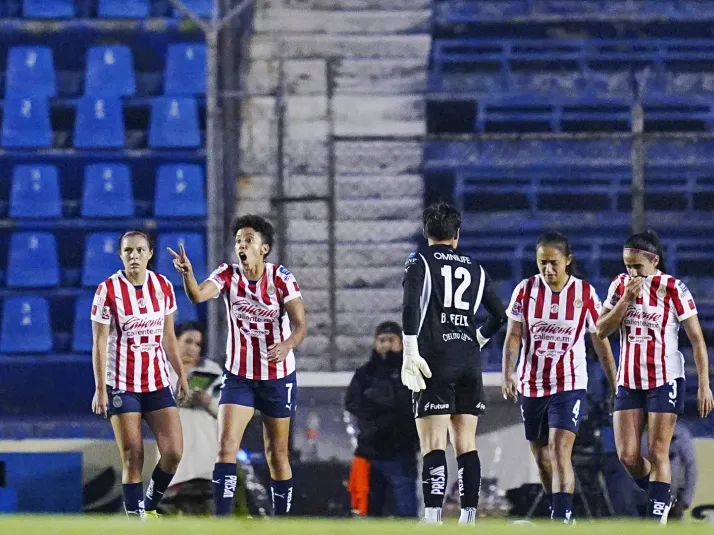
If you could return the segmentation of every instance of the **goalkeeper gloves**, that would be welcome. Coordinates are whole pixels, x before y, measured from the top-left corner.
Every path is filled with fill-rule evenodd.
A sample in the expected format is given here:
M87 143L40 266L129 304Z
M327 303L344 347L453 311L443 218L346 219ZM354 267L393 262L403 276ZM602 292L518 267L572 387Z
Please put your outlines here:
M484 338L479 328L476 333L477 340L481 350L482 349L483 349L490 339L491 338Z
M417 335L403 335L403 342L404 347L403 356L403 360L401 372L401 379L403 384L413 392L418 392L426 388L424 378L430 378L432 374L427 362L419 355L417 339Z

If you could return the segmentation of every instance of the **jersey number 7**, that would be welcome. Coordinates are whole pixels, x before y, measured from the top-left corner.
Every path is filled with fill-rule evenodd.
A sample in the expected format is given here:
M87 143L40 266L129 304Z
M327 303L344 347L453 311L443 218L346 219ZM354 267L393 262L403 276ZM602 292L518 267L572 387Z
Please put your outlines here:
M443 304L445 308L455 306L455 308L463 310L469 310L469 303L462 300L464 294L471 283L471 274L465 267L457 267L453 275L454 279L462 280L452 297L452 266L448 265L443 265L441 271L441 273L444 278L444 302Z

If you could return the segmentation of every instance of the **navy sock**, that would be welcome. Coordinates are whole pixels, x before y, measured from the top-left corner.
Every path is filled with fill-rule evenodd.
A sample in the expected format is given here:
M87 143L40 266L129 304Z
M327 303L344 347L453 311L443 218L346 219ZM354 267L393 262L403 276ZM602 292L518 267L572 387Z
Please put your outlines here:
M640 489L646 492L648 491L650 482L650 475L648 472L648 474L640 478L638 478L634 479L635 482Z
M652 481L649 486L648 497L647 516L657 519L661 519L670 500L670 484L656 481Z
M572 514L573 494L561 492L553 493L551 519L561 521L566 524L570 523Z
M442 508L444 499L447 480L447 470L445 450L433 450L424 455L423 462L422 479L424 502L426 508Z
M292 478L287 480L277 481L271 479L271 491L274 511L274 515L279 516L285 516L290 512L292 499L293 487L293 481Z
M233 505L233 501L237 485L237 470L236 463L216 463L214 466L213 479L212 477L215 511L216 516L227 516L231 514Z
M128 516L136 515L139 519L144 516L144 512L143 489L141 481L140 483L126 484L122 484L123 495L125 510Z
M157 506L169 485L174 475L175 474L165 472L157 465L154 470L146 493L145 504L145 511L151 511L156 510Z

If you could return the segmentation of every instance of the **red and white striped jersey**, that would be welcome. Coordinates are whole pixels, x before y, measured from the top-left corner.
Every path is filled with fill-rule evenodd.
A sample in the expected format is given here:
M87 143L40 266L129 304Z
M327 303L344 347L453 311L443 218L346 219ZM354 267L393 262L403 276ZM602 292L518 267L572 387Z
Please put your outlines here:
M273 344L286 340L291 334L290 322L284 305L301 296L300 288L293 274L284 267L266 263L264 274L258 282L251 283L244 274L240 264L222 264L208 278L218 287L226 305L229 330L226 347L226 369L231 373L248 379L261 380L271 380L280 379L295 372L295 358L292 350L283 362L276 364L267 360L268 348Z
M596 324L599 317L601 304L594 289L589 283L572 276L560 292L554 293L541 275L537 275L521 282L514 291L507 312L508 317L523 324L521 352L517 369L519 392L528 397L542 397L565 391L586 389L588 380L584 336L585 330L592 333L596 331Z
M173 286L167 278L162 275L147 270L146 279L142 287L134 287L120 270L99 285L95 294L91 311L91 320L111 326L107 346L107 373L106 384L115 389L130 392L152 392L170 386L167 358L162 345L165 317L175 312L177 308Z
M684 377L684 358L678 347L679 323L698 313L693 298L684 283L670 275L657 271L655 275L645 278L640 297L628 307L620 331L621 346L618 373L618 384L627 388L648 390L659 387L675 379ZM606 311L612 309L624 295L625 287L630 279L629 274L620 274L611 283L604 306Z

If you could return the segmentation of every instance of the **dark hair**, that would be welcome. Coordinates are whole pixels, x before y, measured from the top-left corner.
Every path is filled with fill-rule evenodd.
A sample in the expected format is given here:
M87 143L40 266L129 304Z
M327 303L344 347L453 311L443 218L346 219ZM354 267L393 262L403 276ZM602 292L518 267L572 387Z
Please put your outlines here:
M197 331L201 333L202 337L205 335L203 326L200 323L192 321L186 321L178 324L175 329L175 334L177 339L186 332L191 331Z
M148 232L140 229L130 229L125 232L120 236L119 241L119 252L121 255L122 243L125 238L136 236L140 236L146 239L147 242L151 251L154 249L153 244Z
M442 201L433 204L427 207L423 213L423 229L425 237L438 241L454 240L461 226L461 214L455 207Z
M659 257L658 269L663 272L667 272L664 253L664 249L659 237L656 232L649 230L644 232L631 235L626 241L624 245L624 249L637 249L651 253Z
M566 266L566 274L581 278L582 276L579 271L575 257L571 251L568 239L561 233L557 231L549 231L542 234L537 238L536 245L536 250L543 246L549 246L554 247L560 251L566 258L569 256L571 257L571 264Z
M265 256L266 258L272 249L274 238L274 229L271 223L264 218L256 215L247 215L237 218L235 221L232 228L234 237L240 229L247 228L247 227L251 228L261 235L264 243L269 246L269 251Z
M401 326L397 323L393 321L386 321L379 324L376 329L375 334L375 338L383 334L391 334L399 336L401 338L402 334L402 330Z

